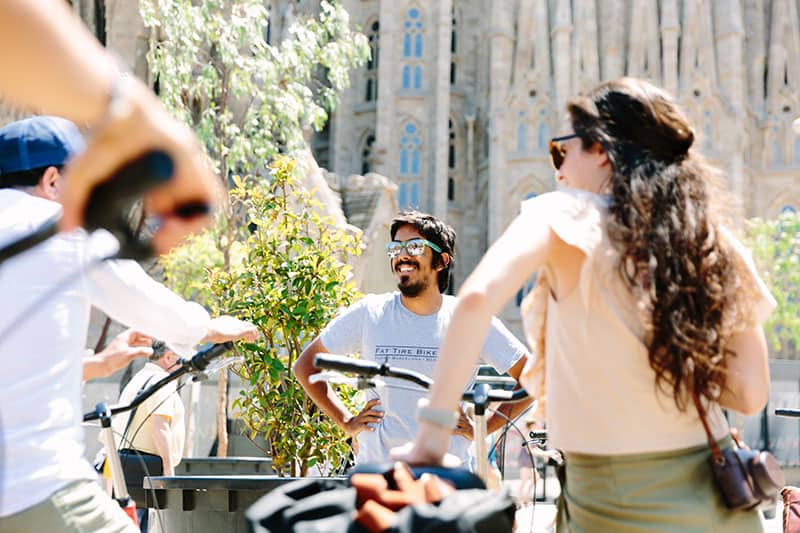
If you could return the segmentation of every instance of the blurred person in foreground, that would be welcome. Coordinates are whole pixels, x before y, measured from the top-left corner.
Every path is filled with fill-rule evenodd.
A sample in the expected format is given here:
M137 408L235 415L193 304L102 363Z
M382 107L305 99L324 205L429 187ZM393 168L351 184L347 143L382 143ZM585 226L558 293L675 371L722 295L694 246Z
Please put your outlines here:
M196 343L258 338L254 325L226 316L211 319L203 306L184 300L148 276L136 262L127 260L97 261L114 253L119 245L107 231L97 231L90 237L81 229L54 236L35 247L0 263L0 359L4 366L0 384L0 532L137 531L116 502L100 490L95 471L84 456L81 401L81 385L84 371L83 354L91 306L147 335L164 339L188 356ZM0 129L0 246L26 235L60 214L65 179L60 170L84 149L83 140L74 123L59 117L41 116L15 122Z

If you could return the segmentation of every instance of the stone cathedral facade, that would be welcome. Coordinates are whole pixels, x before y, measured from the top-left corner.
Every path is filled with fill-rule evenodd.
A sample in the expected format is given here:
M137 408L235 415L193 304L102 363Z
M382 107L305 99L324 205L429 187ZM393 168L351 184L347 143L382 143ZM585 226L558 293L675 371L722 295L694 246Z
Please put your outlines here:
M379 173L397 182L399 206L415 206L446 218L458 230L456 285L463 281L490 244L518 212L520 200L554 189L555 183L547 152L548 140L562 129L566 99L603 81L625 75L648 78L676 96L695 124L698 149L725 171L742 215L768 217L800 207L800 137L791 127L800 114L800 2L792 0L342 0L354 21L368 37L374 54L370 62L352 76L353 86L343 97L328 130L314 142L319 163L339 175ZM502 317L518 332L518 311L512 303Z
M491 243L518 212L520 200L555 188L547 152L548 140L562 129L566 99L605 80L627 75L647 78L674 93L695 124L699 149L725 171L742 215L771 217L783 210L800 210L800 136L791 126L800 116L800 0L340 0L369 40L373 58L351 76L352 88L345 93L326 130L311 140L318 164L336 174L334 189L344 196L352 175L381 174L397 184L397 202L445 217L458 231L455 286L462 282ZM145 80L147 39L134 0L72 0L73 9ZM298 10L318 9L319 0L265 0L272 9L271 39L279 38ZM519 332L518 311L512 302L502 317Z

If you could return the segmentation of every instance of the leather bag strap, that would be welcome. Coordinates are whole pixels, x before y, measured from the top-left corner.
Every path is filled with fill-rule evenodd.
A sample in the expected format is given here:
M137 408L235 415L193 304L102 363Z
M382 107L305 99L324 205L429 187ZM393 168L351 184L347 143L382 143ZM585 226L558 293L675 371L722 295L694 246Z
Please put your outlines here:
M692 397L707 437L708 444L711 449L713 460L719 464L723 464L725 460L721 450L716 440L714 439L709 427L706 416L706 412L702 405L701 401L693 387L690 385Z

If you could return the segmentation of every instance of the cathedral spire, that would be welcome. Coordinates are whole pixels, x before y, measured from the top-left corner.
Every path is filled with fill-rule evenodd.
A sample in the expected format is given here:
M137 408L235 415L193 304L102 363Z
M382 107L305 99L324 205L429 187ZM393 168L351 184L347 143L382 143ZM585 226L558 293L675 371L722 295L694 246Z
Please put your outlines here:
M659 37L658 18L658 8L656 0L633 0L627 53L627 71L628 75L645 78L658 84L662 84L661 59L661 45Z
M661 23L662 56L663 68L663 84L665 88L673 94L678 95L678 42L680 35L679 13L678 9L677 0L662 0Z

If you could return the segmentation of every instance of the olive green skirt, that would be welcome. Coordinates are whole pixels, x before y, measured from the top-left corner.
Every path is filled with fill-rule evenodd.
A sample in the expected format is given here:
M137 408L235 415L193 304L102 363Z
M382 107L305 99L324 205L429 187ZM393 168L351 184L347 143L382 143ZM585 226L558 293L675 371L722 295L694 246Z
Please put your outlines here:
M764 531L758 511L731 511L726 508L715 485L707 459L711 453L707 445L693 448L666 452L612 456L601 456L570 453L565 454L566 469L562 481L562 492L558 504L557 532L577 533L612 532L744 532L748 533ZM731 440L729 436L719 443L724 448L732 446Z

